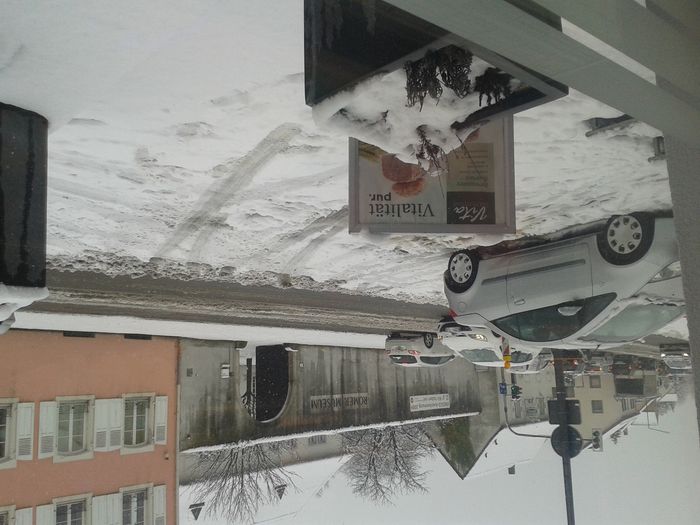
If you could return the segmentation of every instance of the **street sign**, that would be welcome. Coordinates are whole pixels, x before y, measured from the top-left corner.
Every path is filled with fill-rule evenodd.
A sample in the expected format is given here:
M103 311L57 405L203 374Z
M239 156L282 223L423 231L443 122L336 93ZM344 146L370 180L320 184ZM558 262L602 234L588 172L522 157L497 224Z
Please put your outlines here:
M583 441L579 432L574 428L570 426L558 426L551 435L551 443L552 447L557 454L563 458L571 458L575 457L581 452Z
M190 504L189 509L193 516L195 521L199 519L198 518L204 506L204 502L199 502L201 503Z
M507 394L507 387L506 383L499 383L499 394L503 395Z

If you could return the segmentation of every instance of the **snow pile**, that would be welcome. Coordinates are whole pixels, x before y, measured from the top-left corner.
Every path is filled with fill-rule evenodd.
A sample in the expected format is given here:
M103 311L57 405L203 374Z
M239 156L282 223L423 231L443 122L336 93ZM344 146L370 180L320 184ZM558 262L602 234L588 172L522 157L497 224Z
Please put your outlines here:
M420 138L417 131L419 127L431 144L438 146L446 153L458 148L478 126L467 127L458 131L451 127L453 123L462 121L477 110L487 106L491 99L482 98L476 91L462 97L449 87L442 85L442 92L438 100L426 95L424 101L410 105L407 101L407 74L403 67L389 73L382 73L361 82L352 88L332 96L315 106L312 111L314 120L320 128L342 135L350 136L374 145L408 163L419 162L426 171L430 171L430 164L419 157ZM471 66L470 80L473 91L475 79L492 66L474 56ZM521 87L521 82L511 78L509 89L514 91Z
M150 36L129 73L109 77L110 85L99 100L89 96L83 112L49 136L48 255L61 268L108 270L122 264L140 271L134 260L155 265L159 258L177 262L177 277L204 273L214 281L222 276L197 264L235 271L230 275L251 284L272 282L280 275L288 275L295 287L329 285L357 293L445 305L441 276L450 252L474 244L494 244L503 236L467 235L347 235L348 150L346 133L319 129L303 99L303 10L301 1L260 3L253 10L247 2L206 2L206 15L169 40L172 28L187 21L184 11L161 10L181 20L174 24L148 23ZM671 202L665 162L648 163L656 130L640 123L586 137L586 118L619 116L618 112L574 91L567 97L515 115L516 233L540 236L567 226L605 218L614 213L669 207ZM54 18L45 38L58 39L66 28L75 28L78 14L91 21L97 14L56 8L47 12ZM133 17L150 21L163 3L130 3L119 19L128 28ZM438 105L426 97L422 113L449 111L447 89ZM81 79L83 65L56 58L65 75ZM101 61L101 48L91 48L80 39L81 53ZM46 8L22 9L22 23ZM405 90L399 78L397 99L405 103ZM30 93L33 87L17 77L16 85ZM83 95L79 89L61 95L74 100ZM28 47L17 55L28 61L33 50ZM0 71L2 80L13 70L20 62ZM2 28L13 23L19 15L2 19ZM389 81L382 77L369 81L371 85Z
M28 306L34 302L41 300L47 297L49 293L47 288L41 288L14 286L10 286L0 283L0 321L9 320L12 315L19 309ZM1 329L0 334L5 332L13 322L8 323L3 323Z

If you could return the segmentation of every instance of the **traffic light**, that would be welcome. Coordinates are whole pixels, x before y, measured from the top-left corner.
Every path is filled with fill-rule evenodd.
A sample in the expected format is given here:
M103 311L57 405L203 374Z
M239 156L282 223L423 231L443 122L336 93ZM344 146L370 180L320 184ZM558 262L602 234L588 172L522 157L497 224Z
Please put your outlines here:
M602 435L600 431L598 430L593 430L592 435L592 440L591 445L593 450L596 451L602 451Z
M515 384L511 385L511 397L513 400L517 400L521 398L522 391L522 387L519 386Z

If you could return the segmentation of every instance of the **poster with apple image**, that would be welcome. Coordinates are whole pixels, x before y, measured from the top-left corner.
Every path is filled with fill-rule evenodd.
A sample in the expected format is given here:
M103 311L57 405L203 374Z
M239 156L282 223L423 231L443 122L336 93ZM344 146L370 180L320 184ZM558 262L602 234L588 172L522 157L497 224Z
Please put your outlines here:
M374 146L354 139L350 139L349 232L357 232L365 228L372 232L439 233L511 233L515 231L515 209L513 147L513 118L509 116L484 123L465 137L461 146L446 154L445 169L440 170L440 175L429 174L417 164L406 163Z
M358 147L358 165L361 176L359 182L359 205L362 222L368 224L440 224L446 221L445 194L445 180L428 173L417 164L406 163L374 146L360 141Z

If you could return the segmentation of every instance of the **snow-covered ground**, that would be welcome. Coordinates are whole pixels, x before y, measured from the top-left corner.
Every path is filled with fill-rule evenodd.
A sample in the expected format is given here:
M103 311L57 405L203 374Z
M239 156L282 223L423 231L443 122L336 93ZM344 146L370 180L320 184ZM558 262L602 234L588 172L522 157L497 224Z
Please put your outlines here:
M543 439L516 436L504 431L499 434L497 447L492 441L488 456L482 455L466 479L462 481L438 453L424 459L420 468L426 470L428 492L400 495L389 505L377 505L354 494L345 476L339 471L346 457L333 458L294 465L288 469L295 475L296 491L291 491L275 504L264 505L255 517L255 522L320 524L341 523L385 524L468 523L485 524L511 522L530 524L560 524L566 521L561 460ZM696 523L700 504L695 492L700 475L696 465L700 460L693 402L679 405L661 419L659 425L648 428L643 415L628 428L629 434L622 437L617 444L606 438L603 453L586 449L572 461L576 522L629 524L650 523ZM193 498L197 485L180 487L180 523L195 524L188 505L202 501ZM205 507L199 520L210 525L224 525L224 517L206 513L209 501L204 501ZM515 465L515 475L510 475L507 468ZM550 431L540 424L545 435Z
M102 269L114 273L129 271L120 265L124 257L206 263L243 279L267 270L293 276L306 276L352 292L443 304L441 272L451 250L471 243L497 243L502 237L488 236L347 234L347 137L318 129L304 103L302 0L260 3L210 1L188 20L181 11L172 24L150 26L162 39L149 36L145 54L132 57L129 70L92 97L78 116L50 134L48 253L53 267ZM516 198L518 234L543 234L566 226L601 218L615 212L669 207L670 199L665 162L647 162L652 153L651 138L660 133L642 123L586 138L585 118L616 116L620 113L574 91L568 97L517 115L515 121ZM69 10L52 14L55 24L71 23ZM23 54L19 53L0 75L22 65ZM156 7L131 7L155 19ZM118 33L128 21L102 30ZM173 33L174 22L187 26Z

